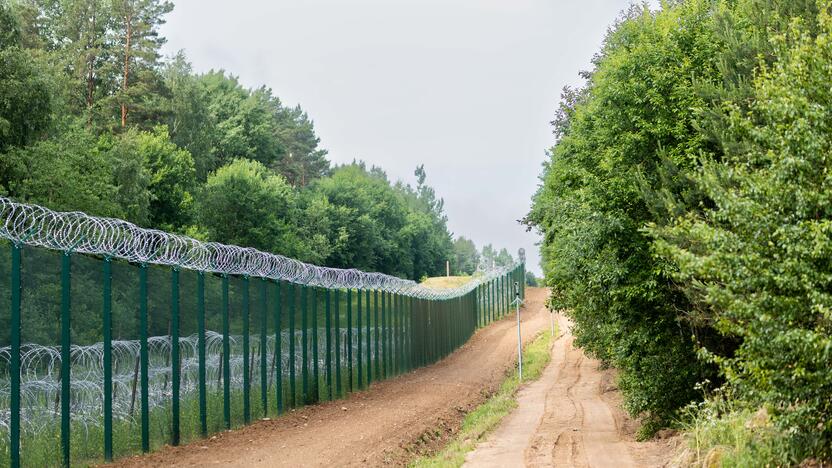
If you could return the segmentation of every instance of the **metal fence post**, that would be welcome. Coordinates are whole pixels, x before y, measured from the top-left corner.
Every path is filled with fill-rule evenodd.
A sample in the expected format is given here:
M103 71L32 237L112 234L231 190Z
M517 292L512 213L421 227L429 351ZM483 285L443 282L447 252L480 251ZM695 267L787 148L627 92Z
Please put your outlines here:
M105 257L103 263L103 298L102 311L103 345L103 390L104 396L103 412L104 419L103 424L104 435L103 448L105 461L112 461L113 457L112 422L112 328L112 286L111 261L110 257Z
M308 309L307 298L308 288L302 285L300 286L301 296L301 306L302 348L302 398L303 404L310 404L309 379L309 374L308 370L309 366L308 337Z
M206 341L205 336L206 332L205 317L205 272L199 271L197 277L197 305L198 339L198 374L199 386L198 390L200 429L200 433L203 438L208 436L207 415L207 386L206 382L207 378L206 363Z
M358 388L360 389L364 388L363 370L362 351L362 292L360 289L356 289L357 301L356 321L357 341L357 354L356 358L357 366L357 379Z
M148 452L150 447L149 444L149 361L148 338L148 303L147 264L142 262L139 271L139 304L140 326L140 361L141 389L140 393L141 403L141 443L143 452Z
M172 389L171 402L171 444L176 447L180 442L180 386L181 382L180 375L180 342L179 344L180 327L179 269L175 267L171 269L171 378Z
M71 261L71 251L65 251L62 256L61 283L61 388L61 440L62 462L65 467L70 467L70 413L71 345Z
M221 364L223 371L223 417L226 430L231 428L231 411L230 388L230 353L229 296L229 279L227 274L222 274L222 305L221 309L222 317L222 349L223 347Z
M20 464L21 391L20 353L21 341L21 256L22 244L13 243L11 249L12 258L11 271L11 303L10 340L11 353L10 360L10 401L10 468L19 468Z
M249 423L251 418L250 397L250 300L250 281L248 276L242 276L243 287L242 308L242 335L243 379L243 419L245 424Z
M296 345L295 327L296 303L295 286L291 283L287 283L288 292L289 318L289 363L288 361L290 378L289 382L290 386L290 394L289 403L293 409L296 405L296 353L295 349Z
M335 393L337 397L342 396L341 356L340 351L340 290L335 288L334 293L334 310L335 308L334 319L335 345Z
M353 392L353 360L352 337L352 289L347 287L347 351L348 373L348 392Z
M281 285L280 281L275 281L274 319L275 347L275 395L278 416L283 412L283 378L282 355L282 304Z
M318 323L318 287L312 287L313 299L312 321L313 343L312 347L313 351L313 390L314 399L316 402L320 400L319 383L319 356Z
M267 279L261 276L260 287L260 334L259 338L260 342L260 386L262 413L264 417L268 416L268 390L267 367L267 325Z

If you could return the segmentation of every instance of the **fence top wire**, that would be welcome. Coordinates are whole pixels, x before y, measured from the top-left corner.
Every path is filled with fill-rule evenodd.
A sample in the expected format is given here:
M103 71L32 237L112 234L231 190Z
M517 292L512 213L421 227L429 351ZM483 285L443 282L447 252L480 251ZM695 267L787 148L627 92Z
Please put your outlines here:
M69 251L121 259L140 264L155 264L221 274L260 277L325 288L377 289L423 299L448 299L461 296L481 285L516 268L519 264L480 270L480 274L464 285L456 288L433 288L408 280L380 273L370 273L355 269L343 269L324 267L306 263L280 255L263 252L253 248L201 241L185 236L152 229L142 228L124 220L91 216L81 212L59 212L37 205L20 203L0 196L0 236L15 243L41 247L65 252ZM521 248L520 261L525 259Z

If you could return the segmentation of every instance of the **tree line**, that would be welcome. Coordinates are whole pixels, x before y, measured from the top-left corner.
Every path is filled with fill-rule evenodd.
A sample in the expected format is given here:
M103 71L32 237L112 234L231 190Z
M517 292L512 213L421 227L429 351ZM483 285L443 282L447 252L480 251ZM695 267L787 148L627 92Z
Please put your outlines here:
M832 460L832 262L832 209L829 173L832 168L832 19L828 0L678 0L664 3L658 12L641 5L628 9L609 31L580 88L566 88L553 124L556 143L551 149L526 223L541 232L543 265L554 306L569 310L578 344L594 356L620 369L619 383L629 412L642 417L644 436L672 423L698 431L699 443L718 451L722 464L792 466L808 459Z
M459 251L448 228L442 200L426 182L424 166L416 167L417 186L391 182L383 170L358 161L332 168L309 116L300 106L287 106L267 87L245 88L237 77L223 70L195 73L183 52L164 59L160 50L166 39L158 31L174 4L161 0L0 0L0 194L59 210L77 210L214 241L252 247L327 266L376 271L414 279L444 274L446 260L452 260L455 272L474 273L480 254L461 238L456 240ZM504 262L507 251L488 253Z

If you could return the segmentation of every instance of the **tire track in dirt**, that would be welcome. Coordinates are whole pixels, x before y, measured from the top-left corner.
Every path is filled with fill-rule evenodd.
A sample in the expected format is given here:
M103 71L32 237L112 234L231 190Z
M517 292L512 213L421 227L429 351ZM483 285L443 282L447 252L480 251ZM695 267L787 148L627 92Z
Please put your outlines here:
M481 442L467 457L465 466L476 468L487 467L524 466L615 467L660 466L664 464L667 447L659 441L640 443L634 441L633 432L636 425L620 408L620 398L611 383L614 379L614 370L601 370L598 362L585 356L582 351L573 346L573 338L569 331L570 323L561 315L557 315L560 333L552 348L552 360L538 380L522 388L518 393L518 406L485 441Z
M395 378L373 384L369 390L354 393L345 399L302 408L270 421L260 421L241 429L217 434L207 440L198 440L182 447L166 447L152 454L119 460L112 466L133 467L192 466L358 466L403 465L420 454L438 448L458 430L465 413L479 405L496 390L516 361L516 322L513 314L480 330L462 347L442 361ZM521 315L525 343L550 324L548 314L543 304L548 291L541 288L527 288L527 303Z

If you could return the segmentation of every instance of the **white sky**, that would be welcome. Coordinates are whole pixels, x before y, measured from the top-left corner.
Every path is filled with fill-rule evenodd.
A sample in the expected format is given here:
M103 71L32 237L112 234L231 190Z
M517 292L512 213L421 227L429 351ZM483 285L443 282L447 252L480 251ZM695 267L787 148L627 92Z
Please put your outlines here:
M526 214L537 186L545 149L554 144L550 126L563 86L580 84L578 71L588 69L591 57L599 49L606 30L630 0L235 0L175 0L175 7L161 33L168 38L165 55L184 49L196 72L222 68L238 76L249 87L265 84L287 105L301 104L315 122L316 130L334 164L359 159L384 168L391 179L413 183L416 164L425 164L429 182L444 199L451 232L473 239L479 247L489 242L515 253L520 246L526 249L529 268L539 274L538 237L515 222Z

